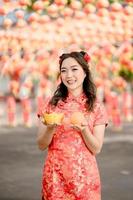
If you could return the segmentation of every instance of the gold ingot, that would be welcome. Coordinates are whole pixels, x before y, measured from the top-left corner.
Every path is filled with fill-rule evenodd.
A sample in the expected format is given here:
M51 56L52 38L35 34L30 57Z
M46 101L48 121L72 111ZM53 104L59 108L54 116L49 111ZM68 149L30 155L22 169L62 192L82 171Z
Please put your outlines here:
M44 122L47 124L61 124L62 120L63 120L64 114L62 113L58 113L52 112L54 113L46 113L43 115L44 119Z
M83 115L81 112L75 112L71 115L70 122L71 120L71 124L76 125L80 125L83 121L84 120Z

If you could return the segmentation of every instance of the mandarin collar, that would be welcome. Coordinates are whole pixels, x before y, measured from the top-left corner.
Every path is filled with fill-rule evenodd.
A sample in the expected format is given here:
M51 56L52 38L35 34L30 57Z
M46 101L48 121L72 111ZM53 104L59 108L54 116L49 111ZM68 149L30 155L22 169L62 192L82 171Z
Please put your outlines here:
M84 92L83 92L79 95L78 96L74 96L72 93L68 92L68 95L66 100L69 101L74 101L80 103L85 103L86 101L86 96Z

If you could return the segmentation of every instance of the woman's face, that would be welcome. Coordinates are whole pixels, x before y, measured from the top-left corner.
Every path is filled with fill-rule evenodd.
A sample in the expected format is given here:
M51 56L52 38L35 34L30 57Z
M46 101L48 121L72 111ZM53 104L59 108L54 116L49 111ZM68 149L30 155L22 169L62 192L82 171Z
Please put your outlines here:
M83 82L86 75L82 67L81 66L74 58L70 57L66 59L62 62L61 71L61 79L64 84L70 92L80 94L82 92L83 88Z

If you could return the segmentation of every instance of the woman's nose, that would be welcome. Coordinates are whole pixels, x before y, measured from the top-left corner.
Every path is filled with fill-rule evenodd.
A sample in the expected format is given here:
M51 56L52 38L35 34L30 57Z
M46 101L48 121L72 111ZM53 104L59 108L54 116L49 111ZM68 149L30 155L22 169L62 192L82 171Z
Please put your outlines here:
M68 70L67 73L67 78L70 77L72 77L72 73L71 70Z

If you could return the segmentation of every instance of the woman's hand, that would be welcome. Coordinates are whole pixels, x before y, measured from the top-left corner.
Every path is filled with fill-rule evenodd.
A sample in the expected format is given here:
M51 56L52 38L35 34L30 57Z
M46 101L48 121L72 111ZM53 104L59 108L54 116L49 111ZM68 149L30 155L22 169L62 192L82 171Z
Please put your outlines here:
M46 119L45 121L44 117L38 116L42 124L46 126L49 130L53 129L57 127L57 124L53 123L55 124L50 124L46 123Z
M87 119L86 119L84 115L82 115L82 118L81 122L80 122L77 124L73 124L72 127L79 131L84 131L88 125Z
M50 124L46 123L46 122L43 117L42 123L46 126L47 126L47 128L51 130L52 129L56 128L58 124L54 123L55 124Z
M47 124L44 120L44 118L40 117L39 118L39 122L40 122L37 139L38 146L40 150L45 150L50 144L54 135L55 131L54 129L56 128L57 124Z
M82 125L72 125L72 129L73 128L77 130L82 132L86 129L88 125L80 124Z

